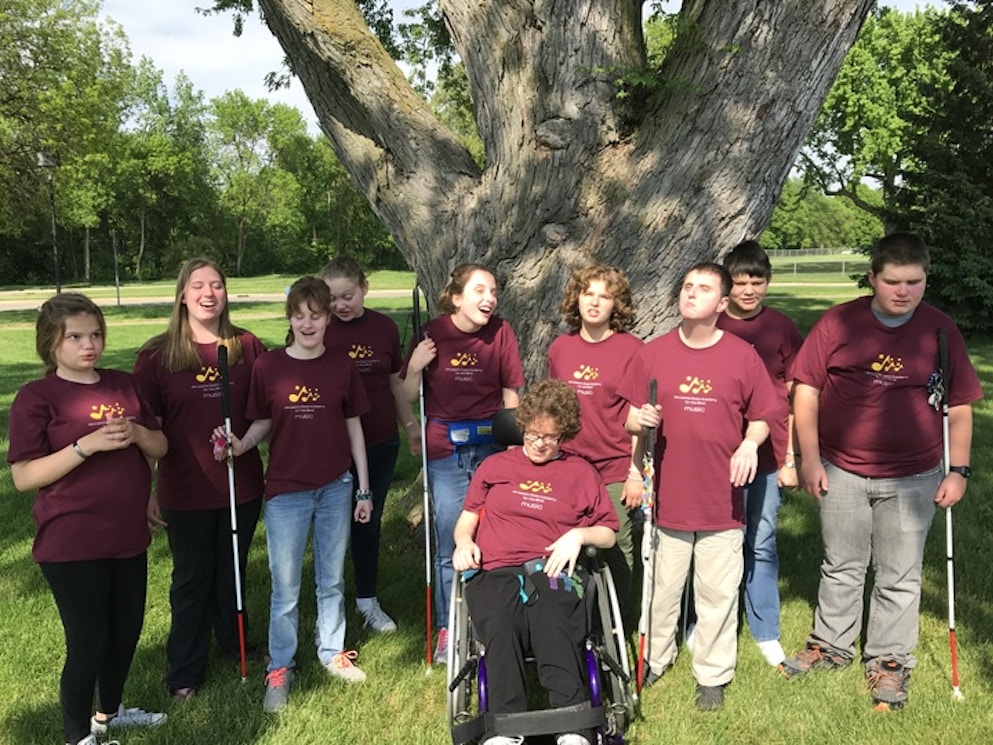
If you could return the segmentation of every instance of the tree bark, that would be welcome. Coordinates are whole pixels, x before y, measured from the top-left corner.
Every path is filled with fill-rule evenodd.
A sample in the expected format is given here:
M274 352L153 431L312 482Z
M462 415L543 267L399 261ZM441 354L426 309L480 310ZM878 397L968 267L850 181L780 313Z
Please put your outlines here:
M544 375L544 349L561 329L556 311L567 276L576 267L596 259L621 266L631 276L638 312L636 332L646 338L669 329L677 318L669 294L686 270L696 261L717 259L739 241L757 235L765 226L797 152L873 0L803 0L769 3L756 0L684 0L680 35L660 70L658 91L649 96L620 98L614 80L626 72L645 72L640 0L438 0L466 69L487 160L482 171L412 89L365 24L353 0L259 0L267 23L282 45L338 155L394 237L430 298L435 298L456 263L475 260L491 267L503 282L499 309L517 331L531 380Z

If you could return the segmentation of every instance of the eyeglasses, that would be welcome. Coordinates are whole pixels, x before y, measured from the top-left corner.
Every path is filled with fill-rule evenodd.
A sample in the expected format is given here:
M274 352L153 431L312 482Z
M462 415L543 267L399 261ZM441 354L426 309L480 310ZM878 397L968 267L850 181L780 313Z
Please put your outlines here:
M548 435L542 435L531 433L525 433L523 437L528 444L537 444L539 441L548 446L556 446L560 441L562 436Z

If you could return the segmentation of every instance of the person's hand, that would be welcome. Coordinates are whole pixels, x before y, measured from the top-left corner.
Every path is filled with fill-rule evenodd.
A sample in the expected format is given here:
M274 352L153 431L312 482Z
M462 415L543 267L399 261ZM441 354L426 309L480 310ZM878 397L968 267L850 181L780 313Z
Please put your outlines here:
M130 419L123 417L115 417L108 415L105 424L78 440L80 446L87 454L125 449L134 443L135 430Z
M662 418L661 416L662 408L661 404L653 404L647 403L638 408L637 420L638 424L644 429L649 429L656 428L661 424Z
M738 487L744 486L753 481L757 468L758 458L757 454L758 444L753 440L745 438L732 455L730 462L730 479L733 486Z
M566 570L567 577L572 575L583 543L579 529L571 529L546 548L550 553L545 565L545 574L549 576L555 576Z
M422 371L434 360L437 355L437 349L434 341L430 338L425 338L415 347L411 355L408 365L408 369L415 371Z
M828 481L826 471L822 463L817 459L806 459L801 461L800 476L800 484L804 490L819 500L828 494Z
M471 569L476 569L480 568L481 554L479 547L474 541L469 540L457 546L453 554L453 568L457 571L462 572Z
M146 516L147 522L150 532L154 533L158 533L162 528L167 527L167 523L162 519L158 500L157 493L153 491L150 495L146 510Z
M419 427L412 427L407 430L408 448L411 455L417 457L421 455L423 444Z
M354 521L361 523L366 523L370 522L373 510L373 503L372 499L360 499L355 504L353 515Z
M967 484L967 480L960 473L950 472L943 479L940 484L935 496L934 501L937 506L945 508L951 507L959 502L964 496Z
M628 478L623 485L621 498L624 505L629 509L634 509L640 507L643 501L644 489L644 481L632 478Z
M795 489L799 484L799 477L797 467L788 468L785 465L779 469L777 477L777 485L781 488Z

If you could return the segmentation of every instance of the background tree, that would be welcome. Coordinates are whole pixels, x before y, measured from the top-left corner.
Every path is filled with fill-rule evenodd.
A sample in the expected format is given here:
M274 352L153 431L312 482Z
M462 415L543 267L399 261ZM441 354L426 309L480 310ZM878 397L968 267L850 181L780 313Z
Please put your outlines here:
M969 3L951 2L951 13L941 18L937 27L943 44L955 54L947 66L949 85L933 85L926 96L927 104L915 121L917 134L910 147L913 165L906 174L899 201L907 213L909 227L919 230L931 244L934 263L929 278L929 297L953 316L963 328L993 330L993 118L993 1L981 0Z
M45 224L49 208L45 176L37 167L37 155L41 150L52 155L58 165L55 181L59 225L83 227L85 232L96 224L96 214L107 199L101 188L106 160L96 153L121 124L123 94L130 72L127 42L119 26L98 22L99 3L86 0L6 0L0 8L0 196L0 235L19 235L38 223ZM19 257L7 257L18 267L13 269L20 280L39 275L51 277L53 266L40 266L29 243L16 243L28 252ZM64 250L61 258L72 256L70 250ZM50 246L50 231L43 241Z
M895 194L907 168L910 141L928 127L927 119L921 116L928 106L928 97L948 88L946 68L950 55L947 42L939 32L939 22L947 18L947 11L928 8L905 14L882 6L871 13L847 56L800 153L797 164L806 181L829 196L840 196L881 221L887 232L894 230L901 222ZM864 201L860 187L868 179L881 193L882 201Z
M648 72L640 2L633 0L575 0L570 3L438 0L453 46L466 71L485 157L483 168L415 92L361 16L354 0L259 0L266 21L282 45L338 155L433 297L455 262L479 260L511 279L502 294L502 308L516 323L533 372L541 365L541 351L557 329L555 306L569 270L593 258L619 264L631 273L641 304L638 331L646 336L669 326L674 315L667 298L675 280L696 260L710 258L764 227L803 138L872 4L871 0L841 0L832 4L760 3L750 0L695 0L682 6L674 42L655 75L661 83L648 95L619 98L613 71ZM220 0L215 7L249 11L250 0Z

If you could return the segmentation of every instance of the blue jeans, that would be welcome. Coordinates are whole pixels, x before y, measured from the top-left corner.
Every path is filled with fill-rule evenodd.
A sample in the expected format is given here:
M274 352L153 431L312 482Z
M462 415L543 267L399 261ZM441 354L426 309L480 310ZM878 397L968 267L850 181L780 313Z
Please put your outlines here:
M862 477L825 462L829 491L819 502L824 549L814 626L810 641L826 644L851 659L855 657L855 642L861 630L865 579L871 563L874 573L874 581L869 603L869 615L864 641L863 659L869 664L878 658L893 660L909 668L917 664L912 654L918 640L922 566L924 547L935 509L934 498L942 477L941 467L909 477L881 479Z
M757 642L778 640L780 636L780 599L778 587L779 563L777 547L777 520L783 494L777 484L777 471L758 473L753 482L744 489L746 516L745 538L743 551L744 571L745 606L748 625L753 637Z
M435 614L434 625L438 628L446 626L449 613L450 594L453 575L452 557L454 552L454 528L460 515L467 490L473 474L478 465L487 457L499 449L492 445L462 445L452 456L428 461L428 478L434 522L435 547L434 568L434 594Z
M303 561L309 533L313 524L313 553L317 606L317 643L319 661L326 666L344 647L345 621L343 568L353 514L352 491L352 475L348 471L335 481L313 490L280 494L265 503L265 517L269 563L272 580L269 633L270 670L293 666L298 638L299 601Z

